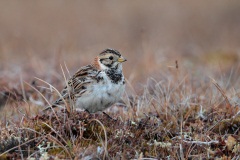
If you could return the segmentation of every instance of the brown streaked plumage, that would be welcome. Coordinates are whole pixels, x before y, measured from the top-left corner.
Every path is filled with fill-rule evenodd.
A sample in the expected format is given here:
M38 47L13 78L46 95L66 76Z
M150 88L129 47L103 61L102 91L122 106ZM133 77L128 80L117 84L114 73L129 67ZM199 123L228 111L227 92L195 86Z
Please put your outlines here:
M91 65L84 66L79 69L68 81L67 86L63 89L61 93L62 97L61 97L53 103L53 108L60 105L63 105L65 100L68 103L73 102L74 108L81 108L87 110L91 113L98 112L96 111L101 111L109 107L116 102L119 101L125 89L125 84L124 77L122 71L122 62L126 61L125 57L124 59L119 52L113 49L107 49L102 52L96 57ZM51 107L44 109L47 110L51 108Z

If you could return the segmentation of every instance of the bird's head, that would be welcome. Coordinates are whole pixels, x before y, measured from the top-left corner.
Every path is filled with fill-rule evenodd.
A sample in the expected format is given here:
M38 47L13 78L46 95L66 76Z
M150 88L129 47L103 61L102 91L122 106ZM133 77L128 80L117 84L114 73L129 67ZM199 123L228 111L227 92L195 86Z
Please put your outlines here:
M112 49L105 49L105 50L101 52L97 58L97 61L99 65L100 70L114 69L118 70L122 70L122 62L128 61L116 50Z

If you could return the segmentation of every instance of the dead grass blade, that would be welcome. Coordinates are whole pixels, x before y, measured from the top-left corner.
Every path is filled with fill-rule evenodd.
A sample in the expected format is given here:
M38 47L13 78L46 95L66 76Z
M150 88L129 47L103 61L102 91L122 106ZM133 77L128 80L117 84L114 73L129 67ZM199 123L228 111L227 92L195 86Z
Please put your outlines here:
M36 77L34 78L48 85L56 91L59 97L63 99L65 105L67 105L66 101L64 99L59 91L53 86L49 83L39 78ZM52 109L53 111L52 105L49 103L48 102L49 105Z
M71 106L74 106L71 104L73 104L71 100L70 94L71 95L69 92L68 95L70 97L68 97L70 101L70 105L65 105L68 112L69 113L71 113L72 109ZM62 65L60 65L62 72L64 77L65 83L68 89L68 93L70 90L65 74L64 71L62 67ZM67 71L69 70L67 69L66 69Z
M40 122L42 123L49 127L57 136L58 134L59 139L60 138L67 146L68 144L63 137L59 134L58 133L57 131L48 124L44 122ZM71 154L64 144L63 144L58 140L54 137L52 135L48 134L48 136L50 136L56 143L57 141L59 145L60 144L61 147L64 148L64 149L69 155L71 158Z
M105 159L107 155L108 158L107 144L107 135L106 130L103 124L97 119L94 119L89 122L94 121L95 121L99 123L103 129L105 138L105 144L104 145L102 144L104 148L105 152L104 151L103 159Z
M25 142L10 149L0 154L0 157L9 152L13 150L26 144L35 140L39 139L39 137L38 137L31 139Z
M30 84L26 82L25 83L32 88L41 95L43 99L47 102L50 107L51 105L50 103L43 94ZM56 117L59 123L60 123L60 121L55 111L52 109L54 114Z
M224 91L216 81L217 80L212 79L214 78L209 77L212 81L212 82L222 95L225 99L226 103L230 106L231 106L231 104L228 99L228 97L227 97L225 92Z
M21 88L24 100L26 101L27 99L26 100L26 95L23 83L22 75L20 73L20 78Z

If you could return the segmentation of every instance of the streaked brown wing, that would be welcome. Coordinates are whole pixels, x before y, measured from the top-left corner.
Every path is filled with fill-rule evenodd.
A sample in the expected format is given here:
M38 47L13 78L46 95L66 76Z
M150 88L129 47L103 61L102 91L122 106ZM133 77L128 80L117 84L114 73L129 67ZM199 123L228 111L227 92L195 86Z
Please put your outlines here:
M69 100L69 98L74 101L77 97L81 97L81 95L87 91L87 89L88 85L94 83L95 80L96 82L96 78L95 78L98 74L99 71L93 66L92 65L88 65L81 68L74 74L72 78L69 79L67 86L63 89L61 93L62 97L61 97L53 103L56 105L63 104L63 99L68 102Z

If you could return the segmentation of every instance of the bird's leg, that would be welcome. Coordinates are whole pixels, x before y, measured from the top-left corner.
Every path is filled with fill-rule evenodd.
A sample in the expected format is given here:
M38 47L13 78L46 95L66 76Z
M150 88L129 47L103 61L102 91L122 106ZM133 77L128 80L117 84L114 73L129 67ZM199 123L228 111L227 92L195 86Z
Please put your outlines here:
M91 114L86 108L85 111L86 112L89 114Z
M108 118L112 120L117 121L117 119L113 118L105 112L102 113L108 117Z
M90 117L91 119L92 113L88 112L90 111L86 109L84 110L88 115L88 119ZM94 115L94 120L95 118L95 113Z

